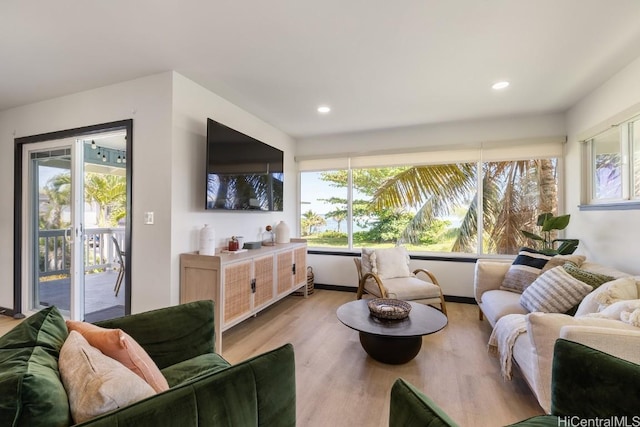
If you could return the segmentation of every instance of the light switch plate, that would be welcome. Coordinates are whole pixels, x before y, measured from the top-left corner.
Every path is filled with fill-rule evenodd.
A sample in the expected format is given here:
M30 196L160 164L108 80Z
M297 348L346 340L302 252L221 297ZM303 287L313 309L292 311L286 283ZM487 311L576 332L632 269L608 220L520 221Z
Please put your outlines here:
M155 224L154 223L154 212L145 212L144 215L144 224L149 225Z

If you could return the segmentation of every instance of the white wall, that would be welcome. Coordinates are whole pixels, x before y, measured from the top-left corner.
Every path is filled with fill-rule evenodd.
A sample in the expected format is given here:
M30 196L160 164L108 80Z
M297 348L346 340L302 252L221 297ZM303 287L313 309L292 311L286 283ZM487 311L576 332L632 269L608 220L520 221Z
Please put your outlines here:
M504 141L514 141L531 138L563 136L566 132L563 114L549 114L545 115L523 116L479 120L452 122L430 125L423 125L374 131L339 134L298 139L295 157L308 157L343 154L365 154L371 152L406 149L413 150L426 147L477 146L481 143Z
M391 150L410 150L451 145L462 146L477 146L481 143L504 141L515 141L533 138L557 137L566 133L563 113L522 117L513 117L419 126L382 130L375 132L350 133L299 139L296 149L296 157L338 156L342 154L364 153ZM467 262L441 261L425 261L413 260L410 267L428 269L435 273L446 295L469 297L473 296L473 280L474 264ZM314 268L315 283L357 287L357 274L351 257L335 255L310 255L307 262Z
M579 211L581 185L583 181L581 170L581 146L578 140L578 135L607 122L610 118L640 103L640 58L638 58L570 109L567 116L568 143L566 153L566 168L567 172L566 189L567 212L572 214L572 219L567 231L567 235L581 240L579 251L585 254L588 258L634 274L640 274L640 244L640 210Z
M171 277L172 303L179 303L179 253L194 251L198 249L198 231L205 223L214 227L219 247L224 245L232 235L242 235L245 241L261 240L260 234L268 223L274 227L281 219L290 225L292 237L299 235L296 231L297 170L293 155L294 151L293 140L282 132L183 76L173 73L173 134L172 157L172 243L171 247L173 268ZM211 118L228 126L284 151L285 175L284 212L229 212L205 211L206 118Z
M258 230L283 220L290 225L294 237L296 223L297 173L293 155L293 140L283 133L177 73L168 72L0 112L0 178L4 184L2 189L4 202L0 206L0 233L4 238L0 247L0 306L13 307L13 178L14 138L133 118L133 158L131 164L133 172L132 253L132 312L139 312L179 303L179 253L197 250L197 231L207 222L215 227L220 244L231 235L242 235L249 241L258 239ZM285 192L284 213L217 213L204 211L205 150L206 117L217 120L285 151ZM155 212L154 225L144 225L144 212Z
M0 206L0 234L4 237L0 249L0 306L13 307L13 232L14 138L133 118L133 205L132 220L133 224L132 281L132 311L136 312L169 304L171 295L168 283L170 260L170 233L171 191L169 170L171 163L171 72L151 76L0 112L0 179L3 183L2 190L3 202ZM156 226L142 226L144 211L155 211Z

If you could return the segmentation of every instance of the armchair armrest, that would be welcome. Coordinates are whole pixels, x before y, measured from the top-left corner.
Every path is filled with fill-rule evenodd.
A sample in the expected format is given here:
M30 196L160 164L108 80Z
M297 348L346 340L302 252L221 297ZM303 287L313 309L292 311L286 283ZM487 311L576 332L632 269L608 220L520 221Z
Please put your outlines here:
M456 427L458 426L438 405L412 385L399 377L393 384L391 391L389 422L389 427L398 427L447 426Z
M576 416L587 419L618 417L628 417L626 422L632 422L640 413L640 365L635 364L581 344L559 338L555 344L553 369L551 413L558 416Z
M361 299L364 293L365 289L365 284L369 279L374 280L379 289L380 294L383 298L387 297L387 291L382 281L377 274L370 272L366 273L360 278L357 293L357 299Z
M214 325L214 308L213 301L207 301L203 300L155 310L95 323L99 326L107 328L119 328L133 337L144 349L154 361L160 369L192 358L203 354L215 352Z
M511 264L511 260L498 260L478 259L475 266L474 283L474 294L477 302L481 302L482 294L487 291L499 289Z

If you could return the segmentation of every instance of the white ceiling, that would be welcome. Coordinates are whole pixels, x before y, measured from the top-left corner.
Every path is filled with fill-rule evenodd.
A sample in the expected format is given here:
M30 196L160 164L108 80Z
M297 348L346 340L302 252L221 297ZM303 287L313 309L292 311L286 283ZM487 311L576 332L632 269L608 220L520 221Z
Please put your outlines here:
M294 137L480 118L564 111L640 55L640 0L631 0L139 0L1 0L0 5L0 110L173 69ZM512 85L502 92L491 91L491 83L505 79ZM332 106L331 114L318 116L316 108L321 102Z

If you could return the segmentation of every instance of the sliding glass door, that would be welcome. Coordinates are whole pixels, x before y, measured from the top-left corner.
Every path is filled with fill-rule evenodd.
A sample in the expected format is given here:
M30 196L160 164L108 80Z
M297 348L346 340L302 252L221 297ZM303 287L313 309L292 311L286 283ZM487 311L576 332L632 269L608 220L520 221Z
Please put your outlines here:
M54 305L67 317L78 320L96 321L121 316L130 313L130 289L127 258L130 200L130 188L127 157L127 132L128 128L65 138L21 143L21 196L22 202L19 231L20 247L20 274L19 287L21 312L32 312Z

